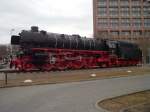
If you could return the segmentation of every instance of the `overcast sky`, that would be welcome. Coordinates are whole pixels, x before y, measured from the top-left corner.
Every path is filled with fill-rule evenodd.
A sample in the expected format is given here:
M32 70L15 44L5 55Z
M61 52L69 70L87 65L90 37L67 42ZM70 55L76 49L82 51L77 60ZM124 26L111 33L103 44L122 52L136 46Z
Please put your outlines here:
M50 32L60 33L73 34L80 34L83 36L91 36L93 33L93 29L92 22L93 24L92 7L92 0L0 0L0 44L10 43L10 37L12 28L16 30L12 32L12 34L16 34L23 29L30 29L30 26L39 26L40 28L41 29L46 30Z

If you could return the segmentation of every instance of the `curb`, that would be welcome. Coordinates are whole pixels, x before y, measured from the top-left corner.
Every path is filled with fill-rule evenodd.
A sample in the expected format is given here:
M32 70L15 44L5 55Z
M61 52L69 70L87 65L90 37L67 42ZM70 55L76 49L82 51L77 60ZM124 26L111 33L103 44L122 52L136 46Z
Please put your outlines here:
M110 111L103 108L98 105L98 103L102 102L103 101L108 100L114 98L120 97L122 95L110 98L107 98L102 100L98 100L95 104L95 107L99 110L105 112L112 112L114 111ZM137 107L145 104L150 103L150 102L143 102L145 103L136 104L131 106L125 107L119 110L119 112L127 112L124 110L129 109L136 108ZM146 90L141 90L143 91L138 91L134 92L136 93L144 91L148 91ZM127 93L126 95L128 95ZM130 94L130 93L129 92L129 94ZM132 94L132 93L131 92L131 94Z
M95 103L95 106L97 110L103 111L103 112L112 112L102 108L98 104L100 102L104 100L99 100ZM105 100L105 99L104 99Z

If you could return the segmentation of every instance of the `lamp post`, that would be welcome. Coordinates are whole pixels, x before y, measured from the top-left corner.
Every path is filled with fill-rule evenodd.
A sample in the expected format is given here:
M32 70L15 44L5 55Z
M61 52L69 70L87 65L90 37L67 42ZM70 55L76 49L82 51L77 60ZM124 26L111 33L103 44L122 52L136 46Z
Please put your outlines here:
M15 30L16 29L11 29L10 32L10 36L12 36L12 35ZM10 53L12 56L12 48L13 46L11 44L10 49Z
M12 35L13 31L15 31L15 29L11 29L10 31L10 35Z

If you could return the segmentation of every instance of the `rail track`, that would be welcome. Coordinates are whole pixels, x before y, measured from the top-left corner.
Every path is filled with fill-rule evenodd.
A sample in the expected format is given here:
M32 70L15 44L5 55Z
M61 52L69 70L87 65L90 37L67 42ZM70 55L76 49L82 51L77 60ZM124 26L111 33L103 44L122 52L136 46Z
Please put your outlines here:
M0 73L52 73L63 72L67 72L65 73L70 72L75 72L90 71L104 71L113 70L117 71L127 69L127 68L140 67L141 65L137 66L133 66L123 67L119 67L105 68L101 68L87 69L75 69L61 70L46 71L38 70L24 71L23 71L8 69L6 69L0 70Z

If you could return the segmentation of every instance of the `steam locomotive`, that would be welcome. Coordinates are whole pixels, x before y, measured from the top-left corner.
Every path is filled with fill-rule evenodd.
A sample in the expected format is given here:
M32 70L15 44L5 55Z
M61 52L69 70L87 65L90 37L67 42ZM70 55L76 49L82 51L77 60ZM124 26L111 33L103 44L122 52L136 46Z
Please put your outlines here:
M92 68L109 67L133 66L141 63L142 57L142 53L139 47L135 44L122 41L118 41L99 39L82 37L79 35L70 35L53 33L49 33L45 31L39 31L38 27L32 25L31 30L22 30L22 32L17 35L13 35L11 38L11 44L14 45L18 45L20 49L17 54L15 58L12 58L10 65L11 68L15 67L15 69L17 69L21 71L30 71L36 69L38 69L46 71L56 70L77 69L85 68L88 69Z

